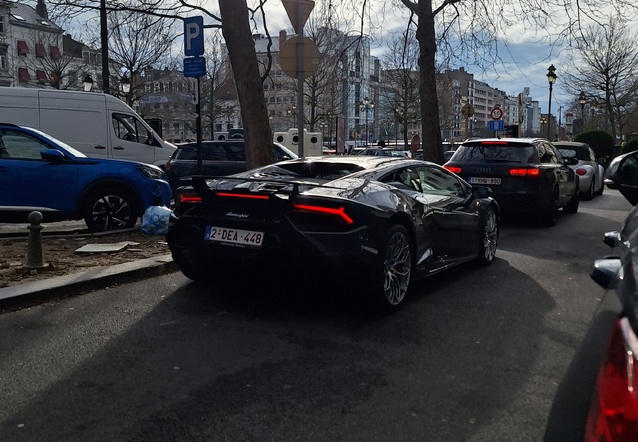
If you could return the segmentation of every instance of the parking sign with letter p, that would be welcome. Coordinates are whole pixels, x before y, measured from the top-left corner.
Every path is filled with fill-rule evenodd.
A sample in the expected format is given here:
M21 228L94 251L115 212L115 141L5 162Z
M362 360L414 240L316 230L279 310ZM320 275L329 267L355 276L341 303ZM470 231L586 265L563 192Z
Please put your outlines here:
M204 51L203 16L200 16L185 18L184 21L184 46L185 56L198 56L203 55Z

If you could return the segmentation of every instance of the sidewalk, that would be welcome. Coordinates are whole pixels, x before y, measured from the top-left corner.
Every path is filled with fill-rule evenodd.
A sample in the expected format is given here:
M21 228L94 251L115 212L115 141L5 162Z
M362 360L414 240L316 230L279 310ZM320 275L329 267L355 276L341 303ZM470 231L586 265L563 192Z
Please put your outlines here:
M41 280L4 288L0 288L0 301L18 297L27 297L35 299L40 297L65 296L89 290L101 289L113 283L129 282L155 275L172 272L178 270L172 259L171 254L158 257L148 258L107 267L91 269L84 272Z
M111 284L129 282L178 270L172 259L170 253L140 259L134 258L130 261L97 267L93 267L87 270L59 276L54 276L0 288L0 311L5 304L13 302L21 304L28 304L44 299L67 296L92 290L104 288ZM46 223L46 232L54 235L59 232L75 232L86 228L83 222ZM13 235L19 232L24 233L27 224L10 224L0 223L0 237Z

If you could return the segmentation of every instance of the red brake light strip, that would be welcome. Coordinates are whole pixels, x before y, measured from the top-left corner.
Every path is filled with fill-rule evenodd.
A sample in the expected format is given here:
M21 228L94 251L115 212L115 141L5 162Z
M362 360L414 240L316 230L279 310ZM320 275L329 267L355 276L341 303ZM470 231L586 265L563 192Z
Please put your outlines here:
M216 195L220 197L231 197L235 198L256 199L269 199L269 196L265 195L257 195L249 194L237 193L217 192Z
M353 224L354 222L345 212L344 207L337 208L332 208L312 205L300 204L293 204L294 208L299 210L315 212L331 214L340 216L341 218L349 224Z

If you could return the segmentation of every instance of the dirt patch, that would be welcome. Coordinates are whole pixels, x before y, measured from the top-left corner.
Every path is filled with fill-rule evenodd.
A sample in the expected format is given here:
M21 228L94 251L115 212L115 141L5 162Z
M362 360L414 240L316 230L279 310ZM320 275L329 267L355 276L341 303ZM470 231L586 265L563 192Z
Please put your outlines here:
M0 238L0 287L7 287L49 278L82 272L97 267L109 266L162 255L170 254L164 235L146 235L140 229L122 232L98 235L84 234L76 234L69 236L42 236L42 261L44 268L35 270L25 268L28 252L28 238L19 238L11 237ZM123 243L129 241L139 244L130 244L117 252L82 253L75 252L81 247L90 244L106 244Z

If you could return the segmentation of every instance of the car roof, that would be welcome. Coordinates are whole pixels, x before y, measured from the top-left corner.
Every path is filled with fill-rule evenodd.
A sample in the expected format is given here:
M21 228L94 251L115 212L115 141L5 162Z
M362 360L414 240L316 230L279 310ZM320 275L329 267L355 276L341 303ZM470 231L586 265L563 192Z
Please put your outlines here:
M531 137L521 138L502 138L495 137L491 138L476 138L464 141L461 145L478 144L485 142L489 142L500 143L506 142L509 144L534 144L542 141L547 142L549 141L544 138Z
M589 144L581 142L567 141L556 141L552 143L557 146L568 147L589 147Z
M399 162L412 161L416 163L426 163L425 161L413 160L406 157L390 156L370 156L348 155L332 155L326 156L308 157L284 161L288 163L321 162L332 163L357 164L367 169L377 167L382 164L389 164L392 162Z

